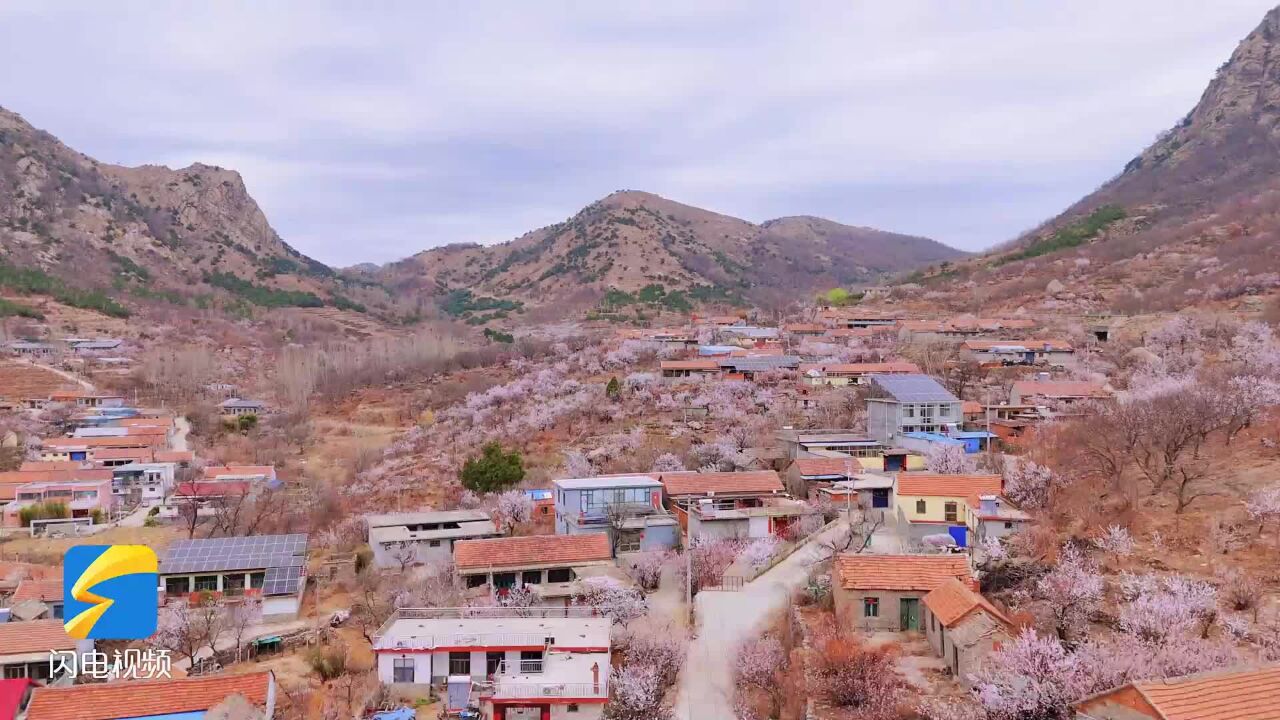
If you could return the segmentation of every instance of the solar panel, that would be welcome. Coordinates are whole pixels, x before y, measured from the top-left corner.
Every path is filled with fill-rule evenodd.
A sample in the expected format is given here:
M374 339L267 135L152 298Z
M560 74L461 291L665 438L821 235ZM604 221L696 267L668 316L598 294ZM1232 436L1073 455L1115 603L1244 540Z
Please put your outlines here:
M161 561L159 570L161 574L177 574L279 568L299 568L304 565L308 536L303 534L197 539L179 541L170 546Z
M286 595L297 594L302 578L302 567L273 567L266 570L263 591L264 596Z
M915 403L924 402L958 402L958 399L933 378L922 374L903 374L881 375L877 374L871 377L875 383L899 402Z

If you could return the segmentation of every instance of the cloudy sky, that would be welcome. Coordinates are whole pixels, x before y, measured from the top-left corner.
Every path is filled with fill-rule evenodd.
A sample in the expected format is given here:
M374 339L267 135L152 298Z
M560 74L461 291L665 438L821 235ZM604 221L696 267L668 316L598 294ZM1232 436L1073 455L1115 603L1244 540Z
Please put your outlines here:
M798 213L928 236L965 249L982 249L1044 220L1105 180L1194 104L1216 68L1260 21L1269 4L1244 0L1078 0L1054 2L768 2L574 3L74 2L6 1L0 13L0 104L102 162L182 166L198 161L238 169L277 230L297 248L333 265L390 261L429 247L458 241L499 242L564 218L615 189L640 189L754 221Z

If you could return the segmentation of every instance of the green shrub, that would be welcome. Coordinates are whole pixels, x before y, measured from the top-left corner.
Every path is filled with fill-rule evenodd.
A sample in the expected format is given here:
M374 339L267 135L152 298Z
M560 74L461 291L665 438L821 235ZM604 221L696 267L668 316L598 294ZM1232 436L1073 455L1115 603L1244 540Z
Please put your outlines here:
M346 673L347 667L347 657L346 648L338 643L334 645L325 645L312 649L307 656L307 661L312 670L324 681L329 681L339 677Z
M1019 251L999 258L994 262L997 266L1020 260L1029 259L1082 245L1095 237L1110 225L1126 216L1125 209L1115 205L1105 205L1095 210L1087 216L1060 229L1047 238L1036 240Z
M458 317L469 313L495 310L506 311L519 310L523 308L523 303L519 301L474 296L470 290L460 289L451 292L446 296L442 304L442 309L451 316Z
M23 294L40 294L49 295L62 304L84 309L94 310L113 317L128 318L130 313L126 307L108 297L99 290L88 290L68 287L64 282L37 269L19 268L0 261L0 287L6 287Z
M525 476L521 455L516 449L506 453L499 442L491 442L484 446L480 455L467 459L460 473L461 485L477 493L498 492L519 483Z
M29 527L33 520L70 518L70 511L65 503L54 501L37 503L19 509L19 518L22 527Z
M273 289L257 285L232 274L223 272L215 272L205 276L205 282L228 291L247 302L264 307L324 307L324 301L311 292Z
M45 315L32 307L0 298L0 317L5 317L16 316L39 320L43 320Z
M510 344L514 342L514 337L512 334L487 328L484 329L484 336L491 341Z

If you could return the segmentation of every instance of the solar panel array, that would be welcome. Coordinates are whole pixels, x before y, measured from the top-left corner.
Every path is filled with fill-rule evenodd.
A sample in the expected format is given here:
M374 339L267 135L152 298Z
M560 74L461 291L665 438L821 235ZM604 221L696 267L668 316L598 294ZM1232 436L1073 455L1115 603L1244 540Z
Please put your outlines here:
M922 374L896 374L880 375L872 375L874 382L898 401L908 403L933 402L958 402L958 399L933 378Z
M271 567L266 570L263 591L263 596L289 595L297 593L302 577L302 567Z
M159 570L160 574L178 574L280 568L300 568L304 565L308 536L304 534L290 534L184 540L172 544L161 561Z

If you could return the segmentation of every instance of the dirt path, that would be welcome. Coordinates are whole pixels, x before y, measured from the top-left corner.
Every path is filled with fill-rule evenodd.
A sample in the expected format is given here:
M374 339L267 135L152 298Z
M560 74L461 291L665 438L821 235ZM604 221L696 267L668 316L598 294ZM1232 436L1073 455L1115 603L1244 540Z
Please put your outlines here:
M88 381L72 373L52 366L40 364L27 360L16 357L13 361L17 363L39 368L53 373L63 378L80 386L83 390L91 392L95 390L95 386Z
M736 720L732 708L734 693L732 667L738 644L765 628L772 614L786 607L791 593L806 582L811 566L822 558L821 544L846 529L842 521L822 531L786 559L737 592L705 591L696 595L697 636L691 644L676 701L674 716L676 720Z
M175 424L176 430L170 444L173 451L189 451L189 447L188 438L191 428L189 421L184 417L180 415L175 418Z

